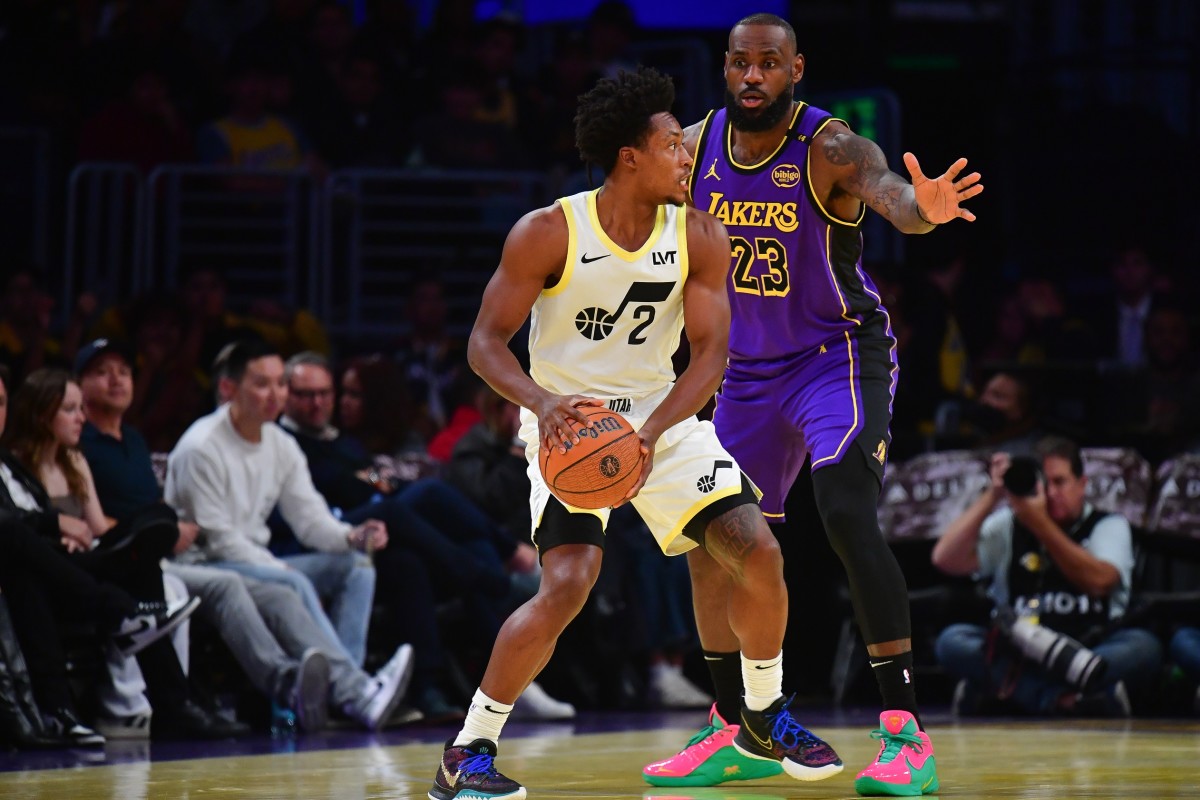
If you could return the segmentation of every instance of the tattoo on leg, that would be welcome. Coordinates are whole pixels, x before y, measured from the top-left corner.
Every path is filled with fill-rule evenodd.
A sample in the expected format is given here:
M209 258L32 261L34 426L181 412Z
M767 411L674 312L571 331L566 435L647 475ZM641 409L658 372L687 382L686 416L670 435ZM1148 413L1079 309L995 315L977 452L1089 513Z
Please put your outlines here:
M755 529L763 520L758 506L751 504L746 504L730 510L711 522L705 532L705 545L710 555L738 579L743 578L745 561L757 544Z

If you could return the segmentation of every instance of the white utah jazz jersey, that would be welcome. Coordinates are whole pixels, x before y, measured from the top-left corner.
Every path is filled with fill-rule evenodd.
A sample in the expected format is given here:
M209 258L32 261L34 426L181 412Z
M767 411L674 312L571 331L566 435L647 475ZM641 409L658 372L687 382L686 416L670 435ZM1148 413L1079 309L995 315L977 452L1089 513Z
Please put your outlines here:
M682 288L688 272L685 207L659 206L655 227L645 244L636 252L626 251L612 241L600 226L596 210L597 190L559 199L569 228L569 243L561 281L541 293L532 308L529 347L532 379L545 388L560 395L579 394L600 397L642 397L668 386L675 378L671 357L679 344L683 323Z

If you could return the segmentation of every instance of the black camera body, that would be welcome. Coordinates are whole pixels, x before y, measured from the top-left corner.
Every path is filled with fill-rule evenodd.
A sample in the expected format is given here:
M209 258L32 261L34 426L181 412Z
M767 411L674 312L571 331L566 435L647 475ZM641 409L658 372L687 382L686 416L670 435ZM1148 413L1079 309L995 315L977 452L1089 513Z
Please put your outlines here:
M1010 465L1003 475L1002 480L1007 491L1014 496L1029 497L1036 495L1038 482L1041 478L1041 464L1038 459L1028 456L1018 456L1011 459Z

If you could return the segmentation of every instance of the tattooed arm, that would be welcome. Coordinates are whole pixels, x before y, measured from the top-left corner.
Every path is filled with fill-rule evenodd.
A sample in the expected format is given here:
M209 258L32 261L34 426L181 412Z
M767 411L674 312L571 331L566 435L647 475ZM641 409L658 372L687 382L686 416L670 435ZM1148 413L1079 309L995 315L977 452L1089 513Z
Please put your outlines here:
M810 154L813 187L828 212L841 219L852 220L857 217L860 202L885 217L899 230L906 233L926 233L938 224L960 217L973 222L975 215L959 205L983 191L979 173L972 173L960 179L958 175L966 167L967 159L959 159L940 177L928 178L922 172L915 156L905 152L904 160L912 179L911 183L889 169L883 151L871 140L853 133L842 123L834 121L824 127L813 143Z

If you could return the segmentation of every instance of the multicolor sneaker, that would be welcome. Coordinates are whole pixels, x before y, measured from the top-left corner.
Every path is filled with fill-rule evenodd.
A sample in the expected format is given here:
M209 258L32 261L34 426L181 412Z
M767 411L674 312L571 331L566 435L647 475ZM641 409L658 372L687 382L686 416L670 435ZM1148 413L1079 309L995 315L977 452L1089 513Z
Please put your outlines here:
M871 737L881 740L881 746L875 762L858 774L855 781L856 792L864 796L916 796L938 792L939 786L933 749L928 735L919 729L916 720L910 712L899 710L888 710L880 714L880 729L871 732Z
M453 746L453 738L447 741L442 760L433 785L427 796L430 800L450 800L460 797L464 800L524 800L527 791L523 786L499 773L494 766L497 748L493 741L481 738L463 746Z
M843 771L843 763L832 747L798 723L789 711L790 699L781 697L763 711L753 711L743 706L741 710L742 723L733 743L735 748L747 757L778 762L789 776L801 781L818 781L835 775Z
M691 738L684 749L672 757L647 765L642 773L646 782L655 786L713 786L727 781L760 779L779 775L784 770L778 762L746 757L731 745L739 729L739 725L729 725L719 714L714 703L710 712L708 725Z

